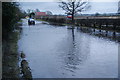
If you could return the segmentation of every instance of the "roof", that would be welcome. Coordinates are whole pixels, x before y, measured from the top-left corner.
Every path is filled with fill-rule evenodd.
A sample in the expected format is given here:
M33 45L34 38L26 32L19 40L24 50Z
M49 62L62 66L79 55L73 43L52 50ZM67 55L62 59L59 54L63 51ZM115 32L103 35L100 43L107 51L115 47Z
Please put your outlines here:
M47 14L45 13L47 12L36 12L36 15L42 15L42 16Z

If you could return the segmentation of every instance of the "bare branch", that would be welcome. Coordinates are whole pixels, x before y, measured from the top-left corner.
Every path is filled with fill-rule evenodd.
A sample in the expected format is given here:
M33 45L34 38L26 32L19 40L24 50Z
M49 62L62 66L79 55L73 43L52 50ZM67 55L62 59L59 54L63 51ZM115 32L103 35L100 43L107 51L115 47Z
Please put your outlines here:
M58 6L60 7L64 10L65 10L67 15L67 13L70 14L74 15L75 13L84 11L88 9L89 7L90 9L90 4L88 7L88 2L86 1L80 0L76 1L78 0L68 0L68 2L62 2L64 1L59 2L62 3ZM73 3L74 1L74 5Z
M85 5L86 5L87 2L78 2L76 7L74 8L76 9Z
M70 9L68 4L65 2L61 2L61 5L58 6L60 7L64 10L67 11L71 11L71 9Z

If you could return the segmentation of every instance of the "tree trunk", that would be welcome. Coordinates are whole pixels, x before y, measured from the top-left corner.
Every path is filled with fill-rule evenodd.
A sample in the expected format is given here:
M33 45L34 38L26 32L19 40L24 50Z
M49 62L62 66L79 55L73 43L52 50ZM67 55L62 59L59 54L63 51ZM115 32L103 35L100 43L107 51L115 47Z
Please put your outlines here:
M74 26L74 10L75 12L74 7L74 2L72 2L73 7L72 14L72 23Z
M74 2L72 2L73 7L72 14L72 32L73 42L74 40Z

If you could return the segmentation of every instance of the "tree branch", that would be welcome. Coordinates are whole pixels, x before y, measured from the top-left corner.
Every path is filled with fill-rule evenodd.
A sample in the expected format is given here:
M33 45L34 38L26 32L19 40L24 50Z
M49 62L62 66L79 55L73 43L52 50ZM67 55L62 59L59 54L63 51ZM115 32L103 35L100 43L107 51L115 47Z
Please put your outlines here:
M58 6L61 7L64 11L65 9L66 13L70 14L74 14L75 13L80 12L88 8L90 8L90 6L88 6L88 2L87 1L77 0L79 1L75 0L68 0L68 2L62 2L64 1L59 2L62 3ZM73 10L73 5L74 5L74 9ZM72 4L73 3L74 1L74 4Z

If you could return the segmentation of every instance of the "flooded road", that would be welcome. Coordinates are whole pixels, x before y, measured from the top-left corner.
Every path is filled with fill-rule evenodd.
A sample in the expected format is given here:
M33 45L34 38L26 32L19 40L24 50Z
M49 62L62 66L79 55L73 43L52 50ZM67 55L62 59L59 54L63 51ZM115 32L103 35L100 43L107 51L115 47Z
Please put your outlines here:
M46 24L41 23L43 22L37 21L36 25L30 26L27 25L27 21L25 20L23 20L23 24L22 28L23 28L20 39L18 43L19 47L19 51L23 51L26 55L26 58L29 63L29 65L31 69L33 78L117 78L118 76L118 43L108 40L110 39L105 39L94 36L89 35L85 33L83 33L75 29L75 37L74 41L73 41L71 29L67 29L66 26L57 26Z

